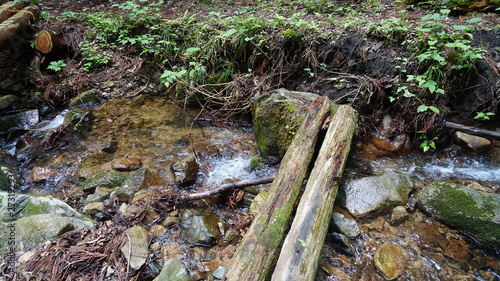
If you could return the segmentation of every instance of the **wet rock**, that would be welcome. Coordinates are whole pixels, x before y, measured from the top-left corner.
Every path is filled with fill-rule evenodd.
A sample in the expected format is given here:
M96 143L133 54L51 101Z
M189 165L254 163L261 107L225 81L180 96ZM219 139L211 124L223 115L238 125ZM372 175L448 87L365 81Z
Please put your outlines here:
M181 237L189 244L198 244L211 245L219 234L219 229L217 223L219 222L219 218L214 213L209 210L197 209L187 209L182 212L180 219Z
M187 156L182 159L171 166L171 169L175 177L177 184L182 185L186 185L195 182L199 167L198 164L193 156Z
M44 182L53 177L54 177L55 173L53 170L44 167L36 166L30 170L28 181L29 182L36 182L34 183Z
M121 159L116 159L112 161L111 165L114 170L119 171L132 171L141 168L142 164L141 160L138 158L123 158Z
M0 118L0 134L5 133L9 131L16 130L23 130L35 125L39 122L39 117L38 110L30 110L10 115L5 116Z
M175 224L177 224L178 220L178 218L173 216L169 216L163 221L162 225L167 228Z
M118 197L118 198L122 200L126 200L133 196L135 192L139 191L141 189L145 188L149 186L160 185L160 179L154 172L147 168L142 168L138 170L129 175L129 176L122 185L115 193Z
M104 202L105 200L110 198L110 193L116 190L117 189L110 189L103 187L96 187L94 193L88 195L85 201L86 205L87 204L95 202Z
M394 152L403 150L408 141L408 136L406 135L398 135L395 137L391 139L386 136L376 133L374 133L369 139L371 143L372 143L378 148L388 152Z
M171 259L167 261L166 261L162 268L161 272L160 273L153 281L191 281L191 277L188 272L185 266L177 259Z
M122 254L129 264L130 268L133 270L137 270L142 267L145 263L148 257L148 252L149 246L147 230L141 226L135 226L130 228L125 231L126 235L124 237L124 244L121 249Z
M485 138L471 135L461 132L457 131L455 134L455 139L456 143L471 150L476 151L484 151L491 147L492 142Z
M224 275L226 271L226 268L223 266L219 266L212 274L212 276L216 279L220 280L223 279Z
M342 234L351 239L355 238L360 234L360 230L355 220L346 218L343 214L337 212L333 212L332 217L330 223L331 231L338 232Z
M376 212L383 212L391 209L399 205L403 205L407 202L409 193L413 190L413 185L408 175L396 173L392 173L374 177L367 177L349 182L345 187L339 190L339 196L340 206L345 207L353 216L364 216Z
M459 240L455 239L450 242L448 246L443 253L443 255L449 258L458 263L462 264L466 263L469 259L470 252L469 247L469 245L463 240Z
M85 110L79 109L73 109L68 111L68 112L65 116L62 124L63 126L67 126L71 124L75 125L79 123L81 124L83 120L84 122L90 120L85 118L90 118L89 112Z
M118 149L118 142L116 141L112 141L106 145L102 150L103 152L108 153L115 153Z
M260 208L264 203L268 195L268 192L266 191L262 191L256 196L255 197L251 204L249 208L249 212L253 214L256 214Z
M13 106L18 99L16 96L12 95L7 95L0 97L0 110L2 110Z
M479 242L488 247L500 249L500 194L492 194L471 189L460 185L444 182L437 181L427 186L419 192L417 196L420 208L438 219L444 223L468 234L476 238Z
M413 231L414 236L418 244L421 248L428 249L436 249L446 244L447 240L444 236L439 222L432 218L430 218L420 223Z
M94 215L104 210L104 203L102 202L93 202L93 203L86 204L83 210L83 213L87 215Z
M109 172L105 173L101 173L97 174L91 176L82 183L84 193L85 192L94 192L97 187L111 188L115 187L120 186L127 180L127 175L122 173L114 172Z
M101 172L107 170L111 169L110 163L113 159L113 155L108 153L97 153L88 156L83 159L78 168L77 172L78 176L82 178L86 178L90 176ZM109 164L109 169L106 169L104 165Z
M102 91L101 91L97 89L94 89L83 92L71 100L69 105L70 107L74 107L88 103L94 102L98 102L102 96Z
M254 131L258 149L262 155L274 155L282 157L293 139L296 131L300 126L304 119L308 108L311 102L319 96L312 93L290 91L283 89L279 89L258 97L252 98L251 101Z
M160 225L154 225L150 228L149 232L153 238L157 238L163 234L166 230L166 228L164 226Z
M354 256L356 251L354 246L351 240L344 235L340 233L336 233L335 232L327 234L327 238L328 242L332 244L334 248L343 252L349 255Z
M404 206L397 206L392 210L391 217L391 221L396 224L400 223L408 219L409 218L409 214Z
M378 247L374 255L374 263L376 268L389 280L394 280L399 276L406 270L407 264L407 257L403 249L399 247L392 243L387 242Z
M10 191L14 190L19 186L20 182L19 177L17 173L14 168L8 165L0 164L0 190L6 191Z
M231 229L227 230L224 236L223 241L226 244L231 243L235 238L239 236L239 231L234 229Z

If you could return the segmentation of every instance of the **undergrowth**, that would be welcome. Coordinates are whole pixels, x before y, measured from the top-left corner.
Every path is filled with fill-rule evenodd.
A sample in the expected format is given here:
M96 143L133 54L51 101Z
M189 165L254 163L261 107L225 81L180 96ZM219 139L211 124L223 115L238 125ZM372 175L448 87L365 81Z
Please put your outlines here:
M406 125L400 131L411 131L423 139L427 149L434 148L433 138L427 134L448 108L457 80L465 81L475 74L477 61L483 59L484 50L471 45L473 31L481 21L480 17L473 17L463 24L449 24L448 9L432 10L418 20L408 20L404 7L390 17L378 20L372 16L384 8L380 1L368 0L356 5L322 0L296 0L258 1L248 6L219 1L217 10L211 2L199 2L207 11L203 14L191 12L187 9L174 18L164 18L161 13L161 6L168 4L163 1L128 1L114 5L118 12L105 11L90 13L65 12L59 20L82 20L87 28L87 39L80 44L83 60L82 69L89 72L112 66L114 53L121 52L142 57L147 64L160 70L157 80L167 91L188 103L199 102L206 108L227 116L247 111L250 98L278 87L314 85L327 81L338 90L340 83L355 83L357 88L349 93L346 100L361 110L379 101L383 106L376 112L380 114L389 109L398 109ZM395 67L394 77L372 77L353 71L355 65L366 62L367 39L378 40L382 45L397 47L403 55L394 59ZM348 36L362 37L359 44L346 51L337 45L337 41ZM432 2L421 3L428 6Z

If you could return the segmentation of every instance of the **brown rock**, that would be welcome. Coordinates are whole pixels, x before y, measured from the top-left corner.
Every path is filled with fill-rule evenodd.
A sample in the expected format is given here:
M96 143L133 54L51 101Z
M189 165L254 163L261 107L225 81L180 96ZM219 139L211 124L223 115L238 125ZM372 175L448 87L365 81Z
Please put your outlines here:
M389 280L395 279L405 271L407 266L407 257L405 251L399 247L391 243L387 242L378 247L378 248L374 255L374 263L376 268Z
M117 159L113 160L111 165L114 170L119 171L132 171L141 168L142 164L141 160L138 158L134 158L130 157L132 158L125 158Z
M476 151L482 151L488 149L491 145L492 143L488 139L476 136L471 135L457 131L455 134L455 139L456 143L471 150Z
M29 182L43 182L54 176L54 171L51 171L53 170L42 167L36 166L30 171L29 178Z
M449 243L448 247L444 251L443 255L453 260L458 263L465 263L468 261L469 255L470 254L469 245L463 240L454 240Z

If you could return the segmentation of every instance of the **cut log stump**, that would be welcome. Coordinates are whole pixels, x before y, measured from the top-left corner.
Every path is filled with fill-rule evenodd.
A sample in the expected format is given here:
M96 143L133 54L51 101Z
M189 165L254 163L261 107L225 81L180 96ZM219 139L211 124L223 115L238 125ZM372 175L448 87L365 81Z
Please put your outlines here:
M308 115L297 132L293 141L284 156L275 179L271 185L267 199L256 215L246 234L240 243L230 263L226 274L223 280L231 281L250 280L254 281L265 280L270 270L275 255L283 239L296 200L306 175L308 167L313 155L318 134L324 122L329 115L331 102L325 97L319 97L309 106Z
M357 123L357 113L350 105L342 105L332 119L324 140L297 209L293 222L285 240L271 280L276 281L310 281L315 280L319 261L327 233L330 220L333 210L337 192L346 162Z

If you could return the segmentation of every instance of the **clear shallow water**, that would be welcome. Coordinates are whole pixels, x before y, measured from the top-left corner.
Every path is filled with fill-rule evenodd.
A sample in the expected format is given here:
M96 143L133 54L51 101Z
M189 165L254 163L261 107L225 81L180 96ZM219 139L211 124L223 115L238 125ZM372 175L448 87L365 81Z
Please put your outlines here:
M369 166L365 168L375 175L382 174L388 172L398 172L408 174L418 181L425 182L448 179L470 181L476 181L495 190L500 190L500 162L495 153L488 153L483 155L479 155L464 153L457 153L454 150L453 153L438 154L430 155L424 155L418 152L414 152L410 154L397 156L383 157L371 162L361 164Z
M222 159L213 158L208 161L213 168L213 170L207 173L206 177L205 184L209 186L213 186L218 185L225 180L233 178L241 180L244 179L248 179L274 175L276 173L276 169L272 168L268 168L258 169L251 171L249 165L252 158L247 158L238 156L234 158L220 158Z

